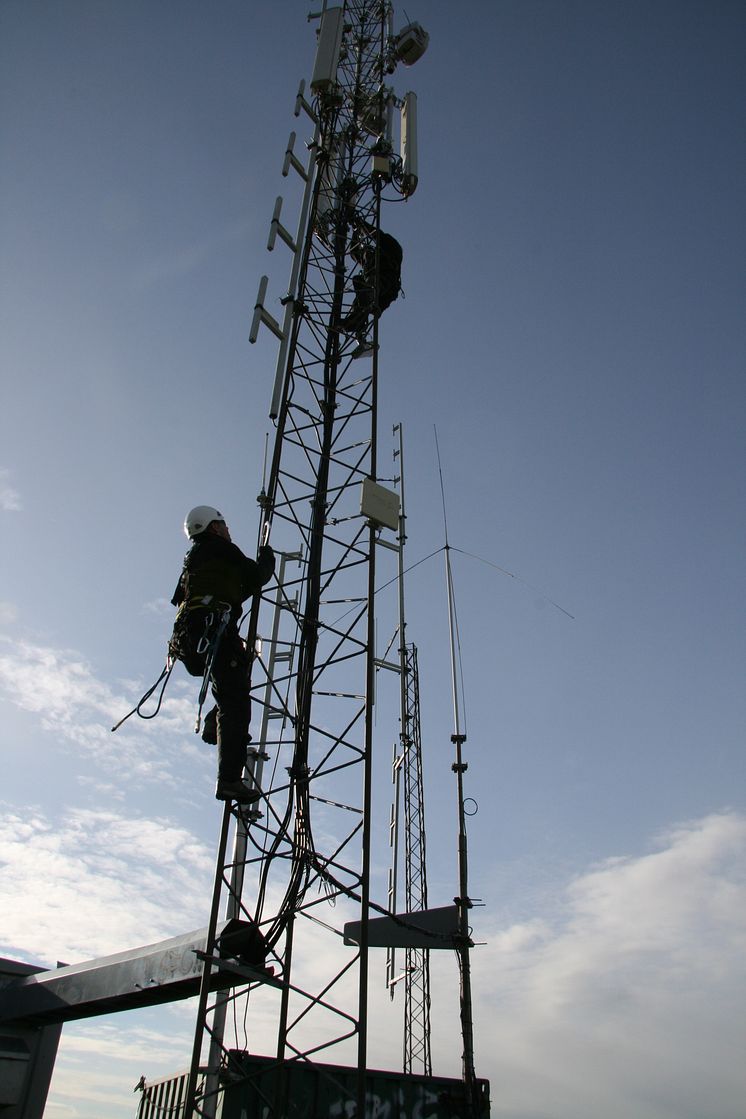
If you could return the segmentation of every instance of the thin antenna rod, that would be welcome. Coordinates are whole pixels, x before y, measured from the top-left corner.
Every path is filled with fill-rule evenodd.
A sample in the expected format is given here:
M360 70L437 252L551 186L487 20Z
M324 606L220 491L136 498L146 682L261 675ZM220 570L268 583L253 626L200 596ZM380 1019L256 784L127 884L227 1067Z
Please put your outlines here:
M437 430L434 424L434 432L441 494L443 516L444 528L445 548L448 549L448 532L446 506L442 469Z
M262 474L262 493L266 493L267 468L268 454L269 431L265 435L264 452Z
M454 731L455 735L461 735L457 673L456 634L455 611L452 574L450 560L450 546L448 540L447 513L441 460L437 432L434 426L437 459L441 493L445 541L444 548L447 594L449 634Z
M462 758L462 748L467 736L460 729L457 676L456 625L453 584L447 529L446 505L441 462L436 429L435 436L443 508L445 541L444 549L448 606L454 728L451 740L456 750L456 760L451 767L457 778L457 791L459 824L458 847L459 895L455 900L459 911L459 930L456 939L456 950L460 974L460 1011L463 1046L462 1067L466 1093L466 1115L471 1119L477 1115L476 1080L474 1061L473 1026L470 965L470 949L472 945L470 934L469 911L472 906L468 893L468 856L463 785L463 775L468 767Z

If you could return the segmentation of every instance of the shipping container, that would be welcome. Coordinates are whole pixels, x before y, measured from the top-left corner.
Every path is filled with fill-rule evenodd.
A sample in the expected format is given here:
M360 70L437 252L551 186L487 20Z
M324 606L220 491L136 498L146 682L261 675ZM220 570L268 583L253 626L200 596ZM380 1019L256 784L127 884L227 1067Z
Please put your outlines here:
M357 1068L296 1061L280 1063L273 1059L231 1051L228 1077L236 1077L235 1083L224 1082L225 1091L220 1119L271 1119L278 1114L285 1119L352 1119L357 1109ZM366 1119L467 1119L464 1081L457 1079L372 1070L368 1070L366 1077ZM489 1081L477 1080L472 1119L489 1119Z

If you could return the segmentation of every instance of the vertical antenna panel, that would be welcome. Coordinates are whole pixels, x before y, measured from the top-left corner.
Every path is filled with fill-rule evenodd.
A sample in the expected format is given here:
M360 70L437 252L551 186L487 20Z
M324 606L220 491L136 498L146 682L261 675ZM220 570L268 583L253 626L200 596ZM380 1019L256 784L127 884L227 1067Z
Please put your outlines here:
M403 178L402 187L406 196L413 194L417 186L418 180L417 123L417 98L415 93L410 91L405 95L401 111L401 153Z
M316 58L311 83L311 90L315 93L322 93L335 83L339 61L344 23L342 7L328 9L322 14Z

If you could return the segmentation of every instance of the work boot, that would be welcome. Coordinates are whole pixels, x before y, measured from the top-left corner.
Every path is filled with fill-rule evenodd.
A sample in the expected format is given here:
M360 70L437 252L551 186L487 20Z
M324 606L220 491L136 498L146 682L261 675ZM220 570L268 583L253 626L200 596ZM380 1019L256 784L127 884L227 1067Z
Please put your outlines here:
M343 316L339 320L339 326L342 331L347 334L355 334L365 329L368 319L368 310L357 306L353 303L348 314Z
M260 792L256 789L249 789L245 783L240 779L230 781L222 778L218 778L216 789L216 799L223 800L234 800L239 803L246 804L251 804L256 802L261 796Z
M357 359L373 352L375 348L374 344L371 342L363 339L358 344L350 353L349 355L351 359Z

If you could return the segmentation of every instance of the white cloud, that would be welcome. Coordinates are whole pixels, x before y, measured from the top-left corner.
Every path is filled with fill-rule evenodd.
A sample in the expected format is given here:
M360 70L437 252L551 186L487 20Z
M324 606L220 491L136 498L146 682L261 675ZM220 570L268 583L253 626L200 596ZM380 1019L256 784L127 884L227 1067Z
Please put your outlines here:
M16 489L10 483L11 472L6 469L0 469L0 510L8 512L20 511L22 507L20 495Z
M162 616L173 613L173 606L170 601L164 597L160 597L145 603L142 608L143 613L153 614L157 616Z
M18 617L18 609L16 605L12 603L4 601L0 601L0 625L9 625L15 622Z
M213 852L188 830L165 818L128 817L112 811L73 810L54 826L33 810L0 818L0 897L2 952L54 965L59 958L69 963L136 947L185 932L204 924L212 877Z
M194 1004L190 1003L191 1021L179 1018L174 1012L176 1008L158 1008L67 1025L63 1030L56 1067L45 1112L46 1119L83 1119L105 1115L110 1119L132 1119L140 1098L132 1092L142 1074L151 1079L181 1071L188 1065L195 1015Z
M502 1114L514 1119L622 1119L702 1119L741 1119L746 1081L741 1054L746 1041L743 1013L746 985L746 817L724 812L681 827L662 838L657 850L642 857L613 859L573 880L566 894L564 911L494 933L487 948L473 952L478 1075L489 1076Z
M114 811L73 810L52 821L31 806L0 816L0 954L53 966L58 959L72 963L154 942L207 924L214 866L214 850L188 828L168 818L133 817ZM53 1119L130 1119L138 1103L132 1089L142 1073L150 1080L175 1073L188 1066L196 1011L194 1001L65 1025L45 1115Z
M156 722L147 724L146 730L135 716L115 734L110 733L112 725L132 708L139 698L144 685L129 683L129 695L119 694L95 675L90 665L74 650L57 649L0 636L0 693L20 708L38 715L42 728L54 734L107 774L116 772L118 784L131 780L149 783L177 779L187 757L204 761L206 754L194 741L195 698L193 688L180 682L171 682ZM155 702L151 700L144 708L148 713L154 710Z
M491 1079L494 1110L508 1119L634 1119L741 1119L746 1082L741 1058L746 969L746 817L726 812L688 823L663 836L648 855L614 858L577 876L566 889L559 907L507 928L477 931L490 942L472 953L477 1074ZM0 910L5 914L3 951L51 960L56 957L74 959L144 943L203 924L212 871L212 853L188 830L164 819L130 818L114 812L74 811L54 827L30 810L7 818L0 829ZM49 1115L94 1116L101 1101L131 1090L141 1070L151 1078L183 1069L185 1060L152 1035L161 1055L151 1066L113 1068L112 1046L136 1058L148 1048L126 1034L127 1017L106 1019L112 1025L80 1035L62 1062ZM457 972L451 953L432 953L433 1053L435 1075L460 1075ZM399 1067L401 996L394 1010L380 987L383 953L372 953L370 1032L371 1064ZM350 950L318 927L298 922L295 981L312 988L342 965ZM272 992L251 996L246 1027L250 1045L261 1051L273 1033ZM350 907L343 900L335 909L323 903L312 911L318 919L340 927ZM190 1015L175 1007L188 1032ZM351 977L340 984L350 997Z

